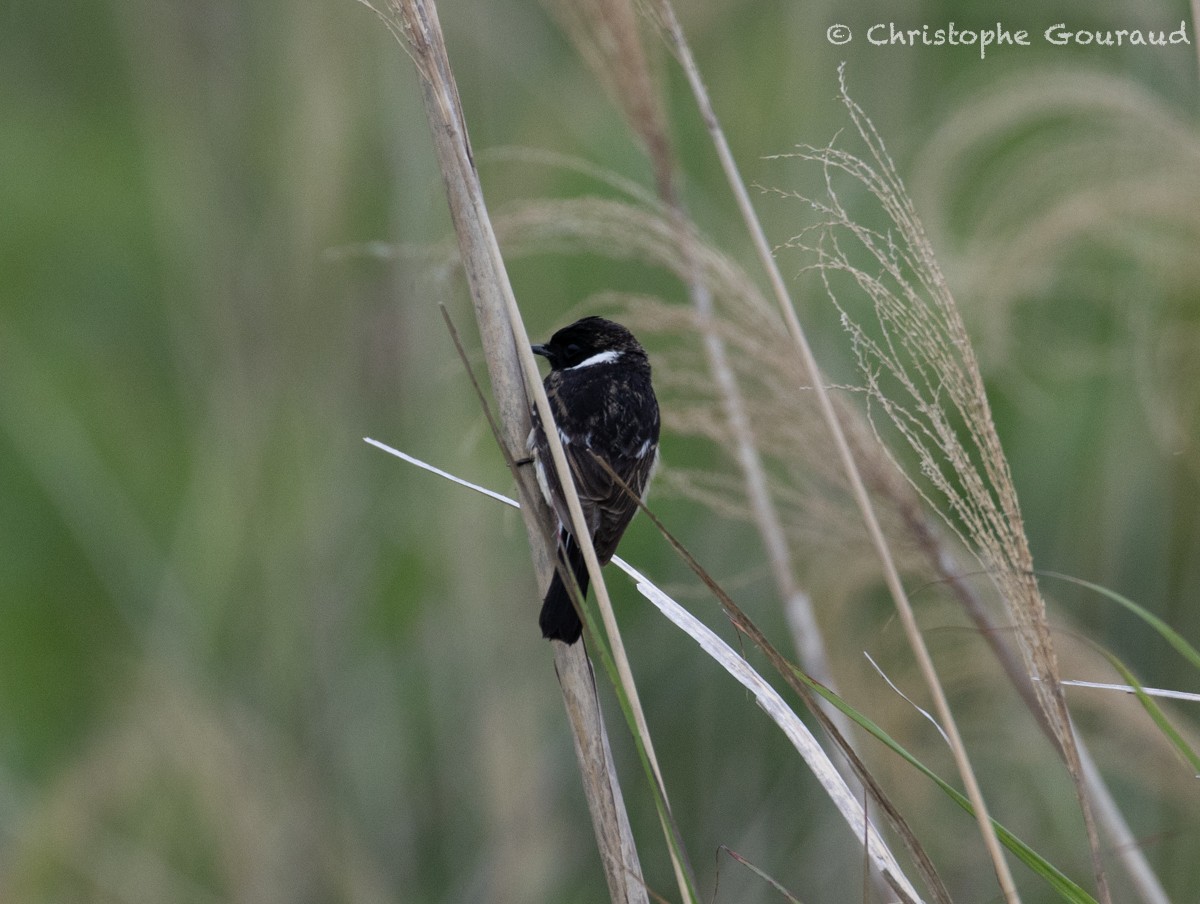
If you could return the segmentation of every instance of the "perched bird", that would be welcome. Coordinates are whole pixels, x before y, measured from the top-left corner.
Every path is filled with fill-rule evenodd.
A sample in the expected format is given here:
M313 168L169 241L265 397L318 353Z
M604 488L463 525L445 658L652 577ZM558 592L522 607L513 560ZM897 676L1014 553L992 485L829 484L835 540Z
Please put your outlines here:
M621 538L638 505L596 460L605 461L639 498L644 495L658 461L659 409L651 383L651 369L645 350L625 326L595 316L582 319L556 332L547 344L531 346L534 353L548 359L551 369L543 382L599 563L609 563ZM559 519L557 555L574 577L584 598L590 580L582 553L571 531L571 520L542 424L535 407L528 443L542 493ZM582 624L561 574L556 570L544 600L539 622L544 637L572 644L581 636Z

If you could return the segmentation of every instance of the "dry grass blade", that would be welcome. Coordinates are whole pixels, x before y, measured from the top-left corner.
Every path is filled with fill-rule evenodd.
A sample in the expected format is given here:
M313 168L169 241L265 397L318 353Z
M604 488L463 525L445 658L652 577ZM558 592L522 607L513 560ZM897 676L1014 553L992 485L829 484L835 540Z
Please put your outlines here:
M937 901L947 904L951 899L933 864L909 826L892 802L806 684L797 677L795 667L780 653L732 598L639 498L638 506L688 566L714 595L733 626L759 648L790 687L804 702L845 757L855 775L908 848L923 878ZM689 613L625 562L618 565L638 582L638 589L676 624L692 636L739 681L741 666L725 659L727 646ZM819 764L828 759L814 740L812 747L795 741L789 729L785 729L852 827L866 823L865 811L836 770L830 767L830 777ZM905 897L915 893L889 853L881 858L870 841L865 849L888 884ZM596 460L627 493L632 493L622 480L606 463ZM758 686L742 682L754 692ZM729 650L740 662L741 657Z
M856 795L845 782L818 742L775 690L728 644L636 571L622 562L622 567L637 581L638 590L665 613L700 645L702 649L754 695L757 703L785 733L850 826L865 842L865 850L892 889L906 902L920 902L920 897L905 876L876 828L872 825Z
M1100 899L1108 900L1107 885L1075 740L1062 690L1044 602L1037 585L1015 490L991 415L977 362L960 316L920 222L878 134L868 118L846 93L843 73L841 98L870 154L869 161L834 147L802 149L796 156L822 164L826 173L826 200L810 202L826 221L789 243L812 253L852 340L872 410L879 409L917 456L922 480L911 479L914 486L973 551L995 583L1017 627L1017 636L1040 703L1074 781L1087 830ZM840 172L865 186L879 200L891 225L887 231L876 231L854 220L841 204L832 178ZM875 328L868 330L849 313L832 281L842 273L871 301Z

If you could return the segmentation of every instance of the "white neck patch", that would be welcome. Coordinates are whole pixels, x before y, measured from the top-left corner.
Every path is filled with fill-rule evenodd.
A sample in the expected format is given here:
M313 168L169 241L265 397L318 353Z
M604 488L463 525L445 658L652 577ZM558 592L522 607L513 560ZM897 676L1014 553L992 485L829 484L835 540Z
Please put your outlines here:
M623 355L620 350L609 349L605 351L597 353L587 358L578 364L566 369L571 370L581 369L596 365L614 362L618 360Z

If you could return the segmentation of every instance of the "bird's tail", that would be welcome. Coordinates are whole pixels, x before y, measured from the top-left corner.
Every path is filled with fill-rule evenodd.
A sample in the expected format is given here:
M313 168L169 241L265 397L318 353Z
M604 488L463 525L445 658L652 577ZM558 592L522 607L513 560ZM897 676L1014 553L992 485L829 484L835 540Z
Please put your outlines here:
M569 592L558 569L556 569L542 606L539 622L543 635L546 639L556 639L568 644L574 644L581 636L582 624ZM581 598L586 598L589 582L589 575L583 555L573 536L568 534L561 558L574 576L581 593Z

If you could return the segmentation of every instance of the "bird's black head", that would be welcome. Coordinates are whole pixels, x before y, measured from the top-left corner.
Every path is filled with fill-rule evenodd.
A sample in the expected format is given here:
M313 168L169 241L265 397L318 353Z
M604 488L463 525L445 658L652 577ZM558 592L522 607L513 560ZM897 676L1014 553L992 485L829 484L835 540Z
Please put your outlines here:
M547 344L532 346L533 352L547 358L553 370L563 370L585 365L622 361L626 363L641 363L647 360L645 351L630 331L618 323L596 316L591 316L579 320L555 333Z

